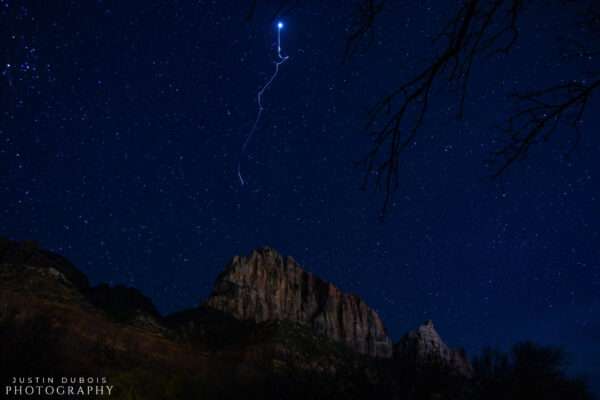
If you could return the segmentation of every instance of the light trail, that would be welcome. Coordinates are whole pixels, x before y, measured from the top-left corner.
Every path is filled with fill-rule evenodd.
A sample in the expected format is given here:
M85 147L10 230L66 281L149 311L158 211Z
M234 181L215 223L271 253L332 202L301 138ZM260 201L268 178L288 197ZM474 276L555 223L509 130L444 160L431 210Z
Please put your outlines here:
M246 152L247 147L257 129L259 123L264 109L262 102L262 96L275 79L279 71L279 67L290 57L286 56L283 56L281 52L281 31L285 25L281 22L277 22L277 54L278 58L276 62L274 72L270 78L257 93L257 103L258 107L256 117L252 126L241 148L241 153L237 168L238 177L241 185L246 185L241 172L241 164Z

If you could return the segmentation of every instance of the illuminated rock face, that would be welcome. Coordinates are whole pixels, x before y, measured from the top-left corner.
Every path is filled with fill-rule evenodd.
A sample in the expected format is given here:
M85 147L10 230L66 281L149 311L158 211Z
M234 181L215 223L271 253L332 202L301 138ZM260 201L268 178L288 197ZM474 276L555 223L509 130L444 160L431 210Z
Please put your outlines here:
M434 327L433 322L429 320L419 327L403 336L400 340L394 347L394 357L414 362L418 365L425 366L432 364L441 364L465 376L472 376L472 367L464 351L449 348L444 342Z
M273 320L290 320L306 324L312 328L314 332L344 343L357 352L375 357L388 358L392 356L392 343L378 314L356 295L346 294L333 285L304 270L290 257L283 257L271 248L261 248L244 257L236 256L217 279L212 294L207 302L208 306L228 313L241 320L250 320L258 322Z

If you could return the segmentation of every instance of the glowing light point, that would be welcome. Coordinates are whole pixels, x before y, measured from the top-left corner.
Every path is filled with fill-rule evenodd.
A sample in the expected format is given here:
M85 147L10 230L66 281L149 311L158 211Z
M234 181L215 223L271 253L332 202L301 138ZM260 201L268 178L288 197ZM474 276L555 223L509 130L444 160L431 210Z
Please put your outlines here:
M238 164L237 170L238 176L241 186L245 186L246 184L241 172L241 164L245 154L248 145L258 127L264 108L262 102L262 96L276 78L280 67L289 57L282 55L281 48L281 31L284 26L283 21L277 21L277 53L278 59L274 62L275 69L269 80L264 84L257 94L257 105L258 107L256 117L252 126L241 148L241 155Z

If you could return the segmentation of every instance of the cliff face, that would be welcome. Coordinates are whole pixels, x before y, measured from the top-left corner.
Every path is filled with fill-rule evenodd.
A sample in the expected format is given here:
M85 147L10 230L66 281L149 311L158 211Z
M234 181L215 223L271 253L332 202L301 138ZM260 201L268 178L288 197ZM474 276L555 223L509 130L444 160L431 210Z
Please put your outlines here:
M394 345L394 357L412 361L418 365L425 366L436 363L449 368L465 376L470 376L472 373L472 367L468 359L463 351L449 348L443 341L438 333L435 329L432 321L426 321L425 323L402 337L399 342Z
M377 313L366 305L359 297L341 292L337 287L305 271L290 257L283 257L269 247L253 251L248 257L236 256L216 281L212 294L207 301L208 306L228 313L241 320L251 320L257 322L277 320L289 320L308 325L316 333L344 343L357 352L375 357L388 358L392 356L392 345L385 328Z

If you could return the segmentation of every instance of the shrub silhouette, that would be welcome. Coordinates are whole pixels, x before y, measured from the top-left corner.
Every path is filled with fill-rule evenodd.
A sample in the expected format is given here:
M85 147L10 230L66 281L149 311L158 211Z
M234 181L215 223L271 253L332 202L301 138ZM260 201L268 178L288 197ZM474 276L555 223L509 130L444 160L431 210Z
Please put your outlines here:
M542 346L529 341L514 345L508 354L490 348L484 349L481 356L475 359L473 365L475 371L472 398L493 400L522 399L534 400L539 399L550 400L559 399L582 400L593 399L584 380L570 377L566 374L567 360L565 352L560 348L549 346Z

